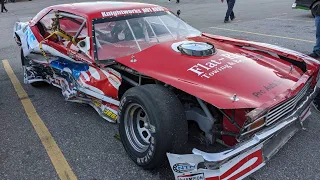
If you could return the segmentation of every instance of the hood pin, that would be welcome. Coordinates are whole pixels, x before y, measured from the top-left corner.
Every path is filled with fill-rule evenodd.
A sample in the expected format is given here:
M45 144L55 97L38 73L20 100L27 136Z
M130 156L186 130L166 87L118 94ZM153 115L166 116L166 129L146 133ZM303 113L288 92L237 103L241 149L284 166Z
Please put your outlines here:
M240 100L235 93L232 98L231 96L231 101L232 99L235 103L236 102Z
M138 61L135 59L135 56L131 56L131 58L130 62L134 62L133 63Z

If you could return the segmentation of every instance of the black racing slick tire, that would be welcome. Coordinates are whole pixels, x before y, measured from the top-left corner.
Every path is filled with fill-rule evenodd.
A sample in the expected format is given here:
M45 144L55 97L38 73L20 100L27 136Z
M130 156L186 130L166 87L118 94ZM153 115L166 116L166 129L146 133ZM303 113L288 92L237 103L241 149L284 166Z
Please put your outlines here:
M186 117L183 106L175 94L164 87L159 85L151 84L131 88L122 97L119 108L119 115L120 119L119 130L120 137L123 145L130 158L138 165L146 169L153 169L162 165L166 159L166 152L175 152L179 151L181 147L185 145L187 141L187 132L188 130Z
M34 82L30 83L31 86L37 88L45 87L49 86L49 84L45 82L41 81L36 81L38 82Z

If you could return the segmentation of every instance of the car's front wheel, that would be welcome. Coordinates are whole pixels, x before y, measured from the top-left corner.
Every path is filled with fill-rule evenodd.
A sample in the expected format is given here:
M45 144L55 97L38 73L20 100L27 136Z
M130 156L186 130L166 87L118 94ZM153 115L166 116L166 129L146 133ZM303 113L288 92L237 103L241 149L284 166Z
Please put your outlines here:
M166 157L166 152L171 152L175 150L175 147L183 146L187 140L187 123L183 107L176 95L164 87L159 85L142 85L144 86L135 87L128 90L122 97L119 109L120 122L119 129L121 140L125 149L132 160L137 164L146 169L152 169L162 165Z

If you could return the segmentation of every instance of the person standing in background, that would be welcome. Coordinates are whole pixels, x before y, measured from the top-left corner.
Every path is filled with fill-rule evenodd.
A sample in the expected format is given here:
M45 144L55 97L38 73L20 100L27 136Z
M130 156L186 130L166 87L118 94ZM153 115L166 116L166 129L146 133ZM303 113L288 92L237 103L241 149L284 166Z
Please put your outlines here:
M319 93L313 102L313 105L316 110L320 113L320 95Z
M235 18L235 16L233 10L235 3L236 0L226 0L227 2L228 7L224 21L224 23L225 23L229 22L229 18L230 18L232 22ZM222 4L224 1L225 0L221 0Z
M315 16L316 35L316 43L313 49L313 52L310 54L308 55L314 58L319 59L320 57L320 4L316 4L311 10L312 12Z
M2 13L4 9L6 12L8 12L8 11L5 6L5 4L4 6L5 0L0 0L1 2L1 11Z
M181 0L176 0L176 3L179 3L180 1ZM172 0L168 0L170 1Z
M313 49L313 51L309 56L314 58L318 60L320 60L320 4L316 4L311 10L312 12L315 16L316 35L316 43ZM315 108L319 113L320 111L320 95L319 93L313 102L313 104Z

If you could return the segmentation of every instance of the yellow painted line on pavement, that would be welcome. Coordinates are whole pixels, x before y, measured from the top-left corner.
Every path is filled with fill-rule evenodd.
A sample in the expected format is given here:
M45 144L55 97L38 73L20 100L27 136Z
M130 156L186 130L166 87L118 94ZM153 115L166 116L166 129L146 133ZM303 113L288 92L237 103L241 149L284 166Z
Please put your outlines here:
M246 31L237 30L233 29L224 28L214 27L210 27L211 29L215 29L219 30L228 31L240 33L243 33L256 35L269 37L278 38L292 40L306 42L311 43L315 43L315 41L308 40L295 38L288 37L275 35L268 34L258 33Z
M265 19L277 20L290 21L304 22L313 22L315 21L306 20L292 19L288 19L284 18L286 19L281 18L277 18L273 17L274 18L267 18Z
M55 141L51 134L37 113L35 108L32 103L24 89L14 73L8 61L6 60L2 60L5 69L13 85L15 90L19 97L26 113L28 117L40 139L46 151L49 156L54 167L58 175L61 180L76 180L77 178L65 158Z

